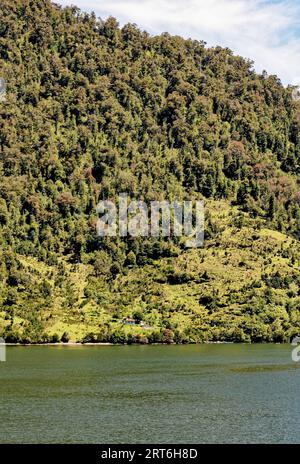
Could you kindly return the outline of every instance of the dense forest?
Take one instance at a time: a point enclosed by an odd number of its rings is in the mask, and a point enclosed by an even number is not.
[[[28,343],[66,341],[128,343],[228,341],[283,341],[300,332],[300,176],[300,106],[297,89],[291,86],[285,88],[277,77],[255,73],[252,62],[235,55],[228,48],[208,48],[204,42],[168,35],[152,36],[130,23],[121,28],[115,18],[101,20],[74,7],[63,8],[47,0],[0,0],[0,75],[7,83],[6,97],[0,103],[0,331],[7,341]],[[206,203],[205,244],[203,248],[187,250],[180,238],[99,238],[96,232],[98,200],[116,198],[120,192],[127,192],[132,199],[145,200],[204,199]],[[136,324],[126,325],[123,318],[135,318]]]

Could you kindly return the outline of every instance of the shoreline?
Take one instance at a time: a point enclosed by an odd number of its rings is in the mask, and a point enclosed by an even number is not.
[[[222,345],[255,345],[259,344],[268,345],[276,345],[291,344],[288,342],[281,343],[277,342],[263,342],[257,343],[241,342],[237,342],[215,341],[211,342],[193,343],[178,344],[174,343],[152,343],[144,344],[140,343],[124,344],[120,343],[98,342],[100,343],[94,342],[85,343],[79,342],[73,342],[41,343],[5,343],[4,345],[8,347],[16,347],[21,346],[25,347],[42,346],[70,347],[79,346],[77,347],[88,346],[179,346],[202,345],[207,345],[211,344]]]
[[[114,346],[119,344],[107,343],[92,343],[72,342],[61,342],[53,343],[50,342],[46,343],[5,343],[5,346],[80,346],[90,345],[110,346]],[[122,343],[118,345],[122,346]]]

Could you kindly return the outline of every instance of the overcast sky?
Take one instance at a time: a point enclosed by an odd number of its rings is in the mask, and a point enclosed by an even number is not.
[[[254,60],[256,71],[261,72],[264,68],[270,74],[277,74],[282,80],[284,84],[300,84],[300,0],[294,0],[72,0],[55,0],[55,2],[64,5],[74,4],[86,12],[94,11],[98,17],[105,19],[110,16],[115,16],[122,25],[128,22],[135,23],[141,28],[153,34],[157,34],[165,31],[189,38],[204,40],[210,45],[219,45],[231,48],[235,53]]]

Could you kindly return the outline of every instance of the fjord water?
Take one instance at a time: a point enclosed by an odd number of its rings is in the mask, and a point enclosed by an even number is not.
[[[51,346],[7,347],[7,361],[0,363],[0,414],[1,420],[0,443],[239,443],[300,443],[300,404],[299,400],[300,380],[300,363],[292,362],[290,345],[217,345],[194,346]]]

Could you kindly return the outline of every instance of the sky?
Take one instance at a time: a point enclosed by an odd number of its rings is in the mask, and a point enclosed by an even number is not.
[[[255,68],[259,73],[265,70],[270,74],[276,74],[282,81],[284,85],[300,85],[300,0],[295,0],[53,0],[64,6],[73,4],[88,12],[94,11],[97,17],[104,19],[112,15],[123,25],[129,22],[136,24],[142,29],[152,34],[167,32],[189,38],[207,41],[208,46],[219,45],[225,47],[229,47],[234,53],[253,60]]]

